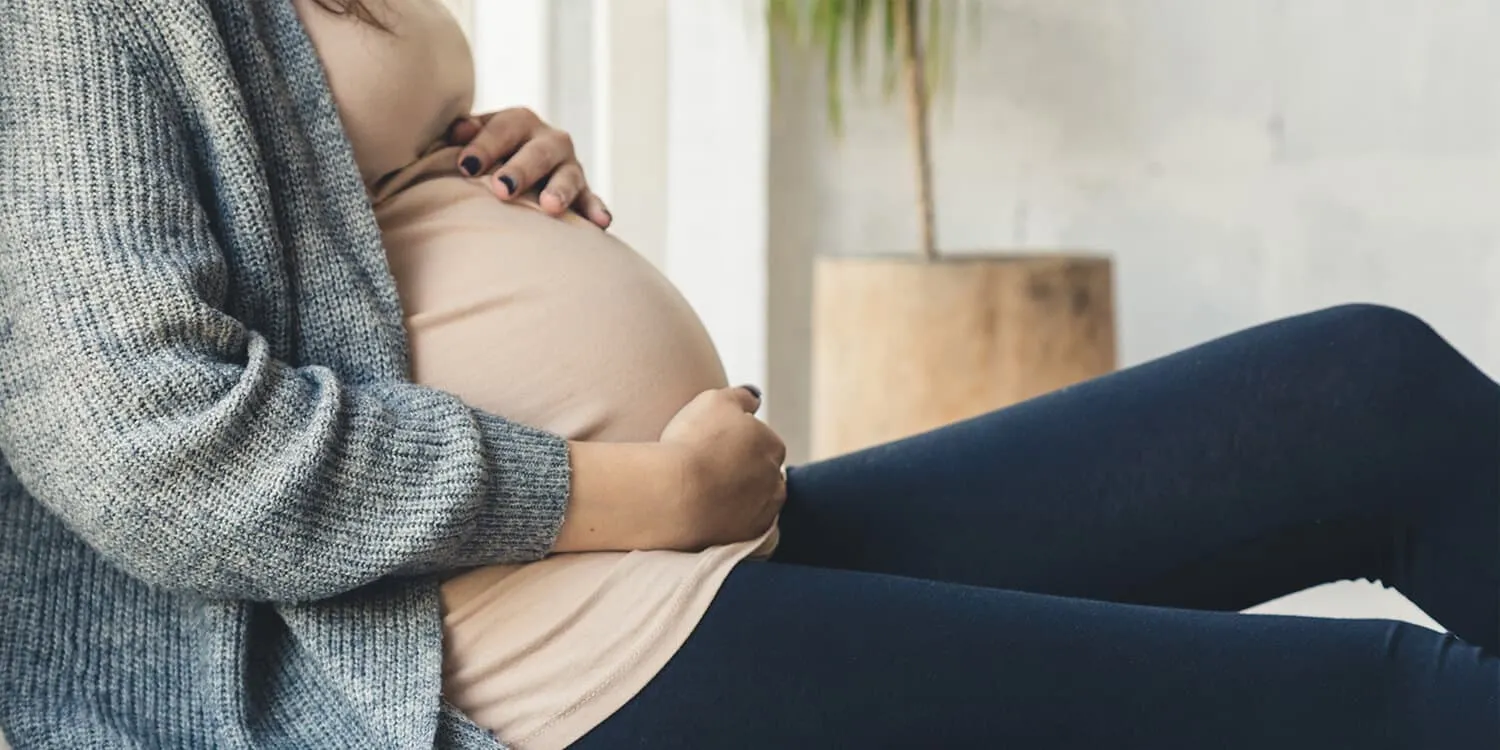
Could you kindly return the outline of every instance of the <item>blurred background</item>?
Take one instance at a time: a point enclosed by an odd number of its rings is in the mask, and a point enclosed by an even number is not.
[[[938,61],[928,115],[934,233],[944,253],[1107,258],[1112,298],[1092,322],[1110,326],[1116,364],[1126,366],[1266,320],[1346,301],[1380,301],[1419,313],[1492,376],[1500,370],[1500,58],[1500,0],[980,0],[935,0],[949,34],[926,37],[928,58]],[[524,104],[575,135],[593,183],[615,210],[617,234],[653,261],[684,290],[712,331],[734,381],[766,384],[768,420],[786,437],[795,459],[812,457],[818,406],[814,351],[849,352],[842,344],[819,342],[814,320],[843,332],[863,322],[884,337],[879,299],[902,309],[932,285],[888,280],[830,301],[813,293],[821,257],[919,256],[922,235],[910,108],[899,74],[891,92],[884,87],[881,8],[863,75],[828,76],[829,49],[816,24],[778,25],[762,0],[451,0],[475,43],[482,110]],[[1403,600],[1369,585],[1340,584],[1274,603],[1265,609],[1345,616],[1395,616],[1431,624]],[[829,85],[839,88],[841,130],[830,123]],[[846,49],[835,54],[847,74],[861,69]]]

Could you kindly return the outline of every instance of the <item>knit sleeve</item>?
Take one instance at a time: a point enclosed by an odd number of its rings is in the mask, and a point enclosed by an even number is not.
[[[94,19],[89,0],[7,0],[0,4],[0,450],[27,490],[108,560],[147,583],[216,598],[299,601],[331,597],[384,577],[540,558],[552,547],[566,507],[570,477],[567,444],[560,438],[471,409],[447,394],[402,382],[350,384],[324,367],[291,367],[270,355],[268,341],[224,311],[233,281],[210,216],[197,195],[190,148],[171,98],[115,36],[116,23]]]

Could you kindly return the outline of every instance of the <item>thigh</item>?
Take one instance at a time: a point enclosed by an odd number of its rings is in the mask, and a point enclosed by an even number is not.
[[[732,574],[697,630],[670,663],[635,699],[575,746],[581,748],[954,748],[1043,747],[1056,750],[1115,747],[1323,750],[1330,747],[1492,749],[1500,745],[1500,662],[1448,637],[1396,622],[1318,620],[1175,610],[1053,597],[870,574],[767,563],[743,565]]]
[[[1231,611],[1323,582],[1346,578],[1387,578],[1403,569],[1402,550],[1427,549],[1423,560],[1459,559],[1485,568],[1466,590],[1472,599],[1500,576],[1500,480],[1493,446],[1500,444],[1500,390],[1420,321],[1396,310],[1358,305],[1275,322],[935,432],[791,471],[779,561],[1116,601]],[[1457,575],[1455,567],[1431,565],[1444,576]]]

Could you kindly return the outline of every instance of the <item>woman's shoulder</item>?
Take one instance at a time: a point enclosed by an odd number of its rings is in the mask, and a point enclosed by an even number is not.
[[[173,68],[185,69],[186,61],[172,62],[174,45],[161,33],[171,20],[151,15],[153,10],[164,5],[154,0],[6,0],[0,10],[0,137],[0,154],[19,169],[54,170],[85,154],[106,163],[110,153],[127,149],[147,158],[146,142],[159,149],[164,138],[182,140],[165,124],[174,118],[182,98],[168,91],[181,88],[171,82]],[[14,181],[6,187],[20,190],[34,187]],[[200,0],[179,0],[184,8],[199,4]]]
[[[232,73],[231,63],[248,55],[235,50],[251,50],[248,56],[264,56],[268,37],[299,28],[289,3],[234,0],[6,0],[0,15],[0,39],[4,39],[2,72],[21,83],[59,83],[44,77],[62,67],[89,80],[127,81],[133,77],[147,77],[173,87],[197,88],[202,85],[222,83],[214,73]],[[270,67],[272,60],[261,59],[262,67]]]
[[[42,46],[60,55],[76,54],[90,45],[111,44],[121,39],[160,29],[182,16],[192,14],[195,10],[206,11],[208,6],[219,0],[8,0],[0,11],[0,32],[13,40],[33,38]],[[15,48],[7,48],[5,54],[9,56],[15,53]]]
[[[59,143],[36,143],[51,131],[38,118],[65,115],[73,132],[68,138],[70,148],[88,149],[87,132],[160,143],[163,137],[178,141],[194,140],[184,131],[210,122],[244,124],[247,119],[243,91],[248,87],[275,88],[276,60],[265,51],[299,27],[289,3],[234,0],[7,0],[0,4],[0,98],[0,140],[6,149],[32,145],[56,148]]]
[[[170,3],[159,0],[8,0],[0,14],[0,64],[0,75],[7,79],[7,89],[39,96],[67,90],[73,81],[88,86],[125,84],[135,77],[148,76],[173,56],[188,56],[185,46],[168,39],[188,29],[179,22],[211,0],[176,0]],[[201,49],[213,39],[204,32],[195,47]]]

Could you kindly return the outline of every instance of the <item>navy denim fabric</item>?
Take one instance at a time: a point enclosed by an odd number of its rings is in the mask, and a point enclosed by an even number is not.
[[[936,432],[793,471],[776,560],[736,570],[688,643],[646,690],[578,745],[583,748],[1079,748],[1493,750],[1500,747],[1500,389],[1416,318],[1385,307],[1347,306],[1272,323]],[[1315,584],[1350,578],[1375,578],[1403,592],[1454,633],[1446,636],[1404,623],[1247,615],[1235,611]]]

